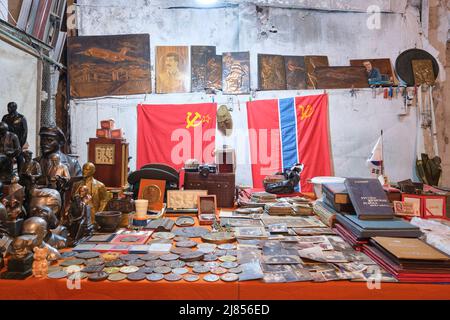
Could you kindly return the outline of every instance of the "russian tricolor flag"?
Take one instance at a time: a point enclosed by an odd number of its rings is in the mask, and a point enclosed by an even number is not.
[[[289,168],[298,163],[303,163],[305,167],[301,177],[301,192],[313,192],[313,187],[308,180],[318,176],[331,176],[331,156],[329,140],[328,119],[328,95],[321,95],[272,100],[267,100],[248,102],[247,108],[252,167],[253,184],[255,188],[262,188],[264,177]]]

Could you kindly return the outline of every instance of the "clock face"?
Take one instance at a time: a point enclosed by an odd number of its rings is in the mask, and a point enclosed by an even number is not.
[[[114,165],[115,163],[115,145],[103,144],[99,144],[95,146],[95,164],[100,165]]]

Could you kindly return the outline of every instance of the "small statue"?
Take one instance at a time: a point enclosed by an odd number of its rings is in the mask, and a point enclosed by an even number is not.
[[[14,160],[19,156],[21,152],[21,148],[19,140],[16,134],[7,131],[9,130],[8,125],[4,122],[0,122],[0,181],[4,182],[9,183],[13,176],[13,168]]]
[[[87,187],[88,193],[91,199],[88,203],[91,207],[91,222],[94,222],[95,213],[104,211],[109,199],[108,198],[108,194],[105,185],[99,181],[94,178],[95,170],[95,164],[88,162],[83,167],[82,173],[83,175],[83,180],[75,184],[73,188],[75,194],[79,194],[82,187]]]
[[[47,235],[48,231],[47,223],[44,219],[37,217],[33,217],[28,219],[24,222],[22,231],[24,235],[35,235],[37,239],[36,246],[40,248],[47,247],[49,251],[48,258],[49,261],[56,261],[62,258],[57,249],[51,246],[44,241]]]
[[[81,168],[77,160],[63,153],[60,149],[66,144],[66,139],[64,134],[60,128],[56,127],[42,127],[39,134],[41,139],[41,152],[42,156],[34,159],[39,162],[43,175],[39,180],[38,184],[43,185],[47,185],[47,174],[49,169],[51,165],[51,161],[50,156],[55,153],[59,155],[61,163],[67,166],[69,173],[70,177],[76,177],[81,176]]]
[[[63,191],[66,185],[70,179],[70,174],[68,169],[66,165],[61,164],[61,159],[59,154],[55,153],[55,154],[50,155],[50,165],[48,168],[47,174],[48,184],[48,188],[54,189],[59,191]]]
[[[7,104],[8,114],[3,117],[2,122],[5,122],[8,126],[10,132],[15,134],[19,138],[20,148],[22,150],[25,145],[27,141],[28,130],[27,121],[25,117],[21,114],[17,112],[18,105],[14,102],[11,102]],[[17,160],[18,170],[20,171],[21,167],[23,166],[24,160],[22,152],[17,155]]]
[[[47,223],[47,234],[45,238],[44,237],[44,242],[57,249],[61,249],[66,248],[67,244],[67,239],[56,232],[60,233],[66,229],[61,229],[57,230],[59,222],[56,216],[51,209],[45,206],[36,206],[31,211],[31,217],[38,217],[44,219]]]
[[[26,176],[31,178],[31,182],[34,184],[37,179],[42,175],[42,171],[40,166],[38,162],[32,159],[33,155],[33,154],[30,150],[26,150],[24,151],[23,152],[24,160],[24,164],[19,172],[20,176]]]
[[[37,245],[37,237],[34,235],[21,235],[23,236],[16,237],[13,241],[10,247],[10,252],[9,252],[11,259],[16,260],[23,260],[29,256],[32,252],[34,247]]]
[[[87,186],[81,186],[77,194],[73,197],[71,205],[69,210],[67,222],[67,227],[69,231],[69,242],[70,246],[76,246],[81,239],[88,236],[92,235],[94,228],[92,223],[91,212],[91,208],[89,204],[92,198],[89,194],[89,190]]]
[[[48,272],[48,260],[47,262],[48,251],[49,251],[47,247],[41,248],[36,247],[33,249],[34,255],[34,259],[32,267],[32,272],[34,277],[39,278],[44,278],[47,276]]]

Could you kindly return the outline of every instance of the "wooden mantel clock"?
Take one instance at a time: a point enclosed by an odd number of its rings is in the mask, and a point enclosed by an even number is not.
[[[128,172],[129,144],[123,139],[95,138],[91,138],[88,143],[88,157],[89,161],[95,164],[96,168],[95,179],[96,179],[104,183],[107,188],[120,188],[126,185],[127,182]]]

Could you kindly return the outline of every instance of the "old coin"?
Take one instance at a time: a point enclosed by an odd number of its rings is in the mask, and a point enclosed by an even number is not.
[[[121,268],[120,267],[120,272],[126,274],[128,274],[136,272],[139,270],[139,267],[133,266],[125,266]]]
[[[186,263],[180,260],[177,260],[173,261],[167,262],[166,266],[167,266],[173,269],[178,268],[182,268],[186,266]]]
[[[233,262],[237,261],[237,258],[235,256],[231,256],[225,255],[227,256],[223,256],[219,257],[219,260],[223,262]]]
[[[175,236],[175,234],[170,232],[157,232],[151,235],[155,239],[170,240],[174,238]]]
[[[216,268],[220,266],[221,265],[217,262],[207,262],[203,265],[209,268],[210,269]]]
[[[124,255],[120,255],[119,258],[124,261],[128,261],[137,260],[141,257],[140,256],[136,254],[122,254]]]
[[[197,275],[193,274],[187,274],[183,276],[183,279],[188,282],[195,282],[199,280],[201,278]]]
[[[167,281],[173,282],[180,281],[182,278],[182,276],[178,274],[171,273],[166,275],[165,274],[164,279]]]
[[[80,259],[67,259],[69,260],[65,260],[59,264],[61,265],[59,266],[66,267],[73,266],[82,265],[86,263],[86,260]]]
[[[115,252],[107,252],[102,254],[101,257],[105,262],[108,262],[116,260],[119,258],[120,254]]]
[[[203,277],[204,282],[205,281],[210,282],[217,282],[220,278],[219,276],[212,274],[210,274]]]
[[[108,279],[109,276],[110,275],[105,272],[96,272],[98,273],[93,273],[88,276],[88,280],[96,282],[103,281],[107,279]]]
[[[157,282],[155,281],[159,281],[163,279],[164,279],[164,275],[162,274],[154,273],[152,274],[148,274],[146,277],[147,280]]]
[[[218,256],[222,256],[227,255],[227,251],[225,250],[217,250],[213,253]]]
[[[236,262],[224,262],[219,265],[224,268],[229,269],[237,268],[240,265]]]
[[[142,260],[138,259],[138,260],[127,261],[126,264],[128,266],[135,266],[140,267],[144,266],[146,262]]]
[[[88,266],[101,266],[105,264],[104,260],[100,258],[96,258],[92,259],[86,260],[85,265]]]
[[[65,271],[56,271],[58,272],[53,272],[48,274],[48,278],[51,279],[62,279],[67,277],[68,275],[69,274]]]
[[[235,244],[231,244],[227,243],[226,244],[222,244],[217,247],[221,250],[235,250],[237,248]]]
[[[218,244],[222,244],[235,242],[236,238],[235,239],[234,233],[226,232],[211,232],[206,234],[202,235],[202,239],[204,242]]]
[[[116,260],[108,262],[105,265],[105,267],[119,267],[119,268],[124,266],[125,264],[126,263],[122,260]]]
[[[239,277],[237,274],[231,273],[228,273],[224,274],[220,277],[222,281],[227,282],[233,282],[238,281]]]
[[[67,279],[71,280],[69,281],[83,280],[87,278],[88,278],[88,274],[83,272],[76,272],[69,275],[68,275]]]
[[[208,273],[210,270],[211,269],[205,266],[197,266],[192,269],[192,270],[194,273],[201,274]]]
[[[126,279],[127,279],[127,275],[122,273],[113,273],[108,276],[108,280],[114,282],[122,281]]]
[[[64,258],[68,258],[75,257],[77,254],[77,252],[72,251],[69,251],[61,253],[61,257]]]
[[[193,217],[187,216],[183,216],[178,218],[175,223],[178,227],[190,227],[194,225],[195,225],[195,221]]]
[[[197,266],[201,266],[205,264],[204,263],[200,261],[194,261],[192,262],[186,262],[186,264],[188,267],[192,267],[192,268]]]
[[[216,250],[217,246],[218,245],[206,243],[201,243],[197,245],[197,250],[200,251],[204,252],[205,254],[209,254],[214,252]]]
[[[143,267],[141,268],[140,268],[138,272],[142,273],[149,274],[153,273],[154,269],[155,268],[147,267]]]
[[[141,281],[145,279],[146,279],[147,275],[144,273],[139,272],[135,272],[135,273],[128,274],[127,279],[131,281]]]
[[[238,267],[230,269],[229,268],[229,272],[232,273],[239,274],[243,272],[243,271],[241,267]]]
[[[84,273],[92,274],[93,273],[97,273],[103,271],[104,267],[102,266],[96,266],[92,265],[94,266],[88,266],[82,269],[81,271]]]
[[[120,272],[120,268],[118,267],[107,267],[109,268],[105,268],[103,271],[109,274],[119,273]]]
[[[100,257],[100,253],[96,252],[84,252],[76,254],[76,258],[83,259],[92,259]]]
[[[63,270],[63,267],[59,266],[49,266],[47,273],[51,273],[61,271]]]
[[[153,268],[164,266],[165,266],[167,262],[165,262],[160,260],[157,260],[153,261],[149,261],[145,263],[145,266]]]
[[[176,242],[189,241],[190,241],[190,238],[180,236],[176,236],[173,240]]]
[[[209,271],[213,274],[217,275],[221,275],[227,273],[228,271],[227,269],[220,267],[216,267],[218,268],[214,268]]]
[[[238,250],[227,250],[225,255],[232,256],[237,256],[238,254]]]
[[[173,231],[173,232],[176,236],[180,236],[190,238],[199,238],[206,234],[210,232],[209,229],[202,227],[188,227],[184,228],[178,228]]]
[[[193,241],[189,240],[190,241],[185,241],[177,242],[176,245],[175,243],[176,247],[183,248],[193,248],[197,246],[197,243]]]
[[[194,251],[190,253],[183,254],[180,256],[180,260],[187,262],[199,261],[203,259],[204,255],[204,253],[202,252]]]
[[[167,254],[160,256],[160,260],[165,261],[172,261],[177,260],[180,256],[176,254]]]
[[[209,262],[215,261],[219,258],[216,255],[212,254],[206,254],[203,259],[204,261]]]
[[[158,260],[160,255],[154,254],[146,254],[140,257],[140,259],[144,261],[151,261]]]
[[[171,253],[180,255],[192,252],[193,250],[189,248],[182,248],[176,247],[172,247],[170,251]]]
[[[160,267],[156,267],[153,272],[155,273],[166,274],[170,273],[173,270],[169,267],[162,266]]]
[[[173,271],[172,272],[175,274],[181,275],[185,274],[189,272],[189,270],[185,268],[175,268],[171,270]]]

